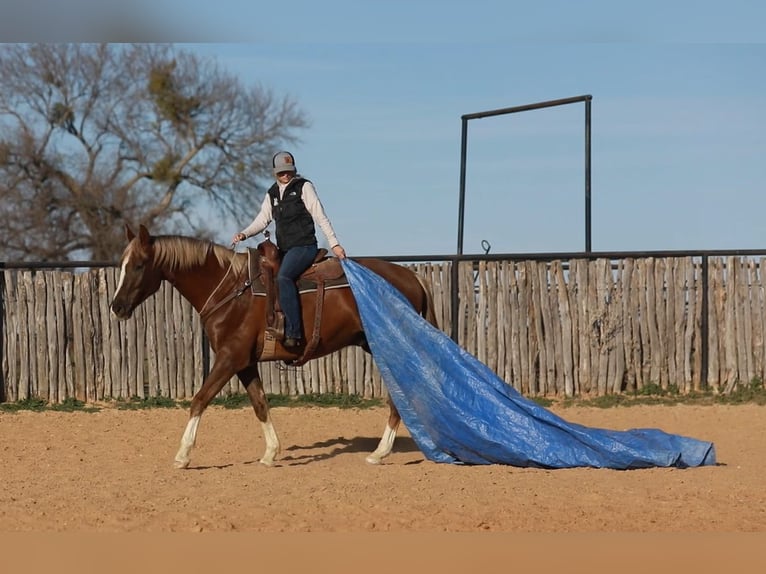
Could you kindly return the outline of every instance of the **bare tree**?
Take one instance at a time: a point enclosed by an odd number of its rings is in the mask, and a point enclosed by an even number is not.
[[[124,246],[123,223],[146,223],[154,233],[184,232],[211,237],[208,214],[212,211],[239,221],[254,214],[266,189],[260,185],[270,175],[269,162],[274,149],[296,141],[295,131],[308,126],[304,115],[290,98],[279,98],[260,86],[247,87],[215,63],[169,45],[57,44],[0,44],[0,258],[42,261],[74,259],[115,260]]]

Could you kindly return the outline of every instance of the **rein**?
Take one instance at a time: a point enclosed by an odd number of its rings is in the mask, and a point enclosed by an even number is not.
[[[208,306],[215,295],[221,287],[232,269],[234,261],[232,259],[226,272],[217,286],[211,293],[200,311],[200,317],[203,322],[212,314],[221,307],[230,301],[242,295],[251,285],[251,280],[249,279],[245,280],[242,286],[229,294],[214,305],[208,309]]]

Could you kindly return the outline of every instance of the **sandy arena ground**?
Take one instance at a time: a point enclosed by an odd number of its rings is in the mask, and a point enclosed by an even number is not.
[[[626,471],[578,469],[552,471],[501,466],[464,467],[427,462],[403,427],[392,454],[381,467],[365,464],[365,455],[374,449],[385,424],[387,409],[343,410],[332,408],[276,408],[271,411],[284,448],[276,467],[267,468],[257,462],[265,447],[259,424],[250,408],[229,410],[214,406],[204,415],[189,470],[177,470],[171,466],[188,416],[181,408],[126,411],[106,408],[94,413],[0,413],[0,532],[341,532],[492,532],[583,533],[606,532],[766,532],[766,451],[766,407],[746,406],[643,406],[602,409],[578,407],[552,409],[567,420],[591,426],[617,429],[652,427],[715,442],[719,464],[715,467]]]

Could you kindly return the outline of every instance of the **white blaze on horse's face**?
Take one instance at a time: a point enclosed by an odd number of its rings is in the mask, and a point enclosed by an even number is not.
[[[141,303],[158,290],[162,280],[160,272],[153,267],[149,256],[141,247],[139,241],[135,240],[130,243],[123,256],[117,289],[110,308],[113,316],[118,319],[128,319],[132,314],[134,309]]]
[[[127,258],[125,258],[122,263],[120,270],[120,273],[117,287],[116,292],[119,292],[122,288],[125,279],[126,273]]]
[[[118,283],[114,298],[110,308],[112,316],[118,319],[128,319],[132,313],[132,306],[127,305],[126,290],[126,279],[128,276],[128,266],[130,262],[131,251],[130,247],[125,252],[123,256]]]

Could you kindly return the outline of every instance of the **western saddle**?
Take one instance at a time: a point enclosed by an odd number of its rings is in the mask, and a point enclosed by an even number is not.
[[[274,358],[276,351],[276,342],[281,342],[284,338],[284,316],[279,303],[279,289],[276,279],[281,263],[281,256],[278,248],[270,239],[266,233],[266,239],[255,248],[248,248],[248,262],[251,290],[254,295],[265,296],[266,300],[265,327],[265,339],[264,348],[260,358],[264,360]],[[339,259],[328,256],[328,250],[320,247],[312,265],[296,280],[299,293],[315,291],[315,309],[313,329],[301,356],[297,361],[291,362],[292,365],[302,365],[311,358],[319,343],[324,296],[326,288],[348,286]]]

